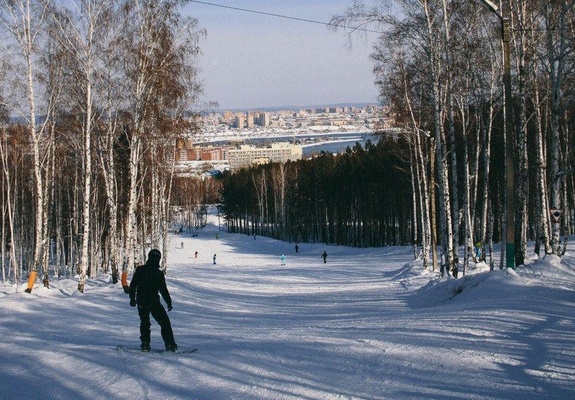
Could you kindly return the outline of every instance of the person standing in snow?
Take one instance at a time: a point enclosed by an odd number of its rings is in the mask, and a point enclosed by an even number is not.
[[[298,253],[299,249],[299,247],[297,243],[295,246],[295,252]]]
[[[284,254],[282,254],[280,258],[281,265],[284,266],[285,264],[285,259],[286,259]]]
[[[458,278],[459,266],[459,260],[458,255],[455,254],[453,260],[452,274],[454,278]]]
[[[214,254],[213,257],[213,265],[217,264],[216,263],[216,254]]]
[[[172,351],[176,351],[178,347],[175,341],[170,320],[160,300],[158,293],[162,296],[167,306],[168,311],[172,311],[172,301],[166,285],[164,274],[159,268],[159,264],[161,257],[161,253],[158,249],[153,249],[149,252],[146,264],[137,268],[134,274],[129,288],[130,304],[133,307],[138,306],[138,312],[140,319],[140,331],[141,347],[142,351],[150,351],[150,338],[151,332],[150,313],[161,327],[161,335],[165,345],[166,350]]]
[[[327,255],[326,251],[323,251],[321,258],[322,257],[324,261],[325,264],[326,262]]]
[[[481,259],[481,254],[482,242],[480,241],[475,244],[474,253],[475,255],[475,259],[480,261]]]

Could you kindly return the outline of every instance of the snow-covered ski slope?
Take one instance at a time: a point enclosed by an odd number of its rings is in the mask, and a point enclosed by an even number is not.
[[[413,262],[411,248],[361,249],[300,243],[297,255],[293,243],[218,231],[217,218],[211,217],[209,225],[195,237],[185,234],[172,236],[167,279],[175,308],[169,313],[179,347],[199,347],[199,352],[190,355],[118,352],[115,345],[139,346],[138,316],[119,284],[111,285],[109,275],[88,281],[83,295],[76,291],[78,280],[52,277],[50,290],[38,285],[31,294],[24,293],[25,284],[0,286],[0,399],[474,399],[575,399],[575,245],[562,260],[550,256],[512,271],[487,272],[483,264],[473,268],[464,279],[439,279],[436,273],[422,271],[421,262]],[[163,348],[158,325],[152,323],[152,347]],[[280,266],[280,254],[286,255],[286,266]],[[320,256],[325,249],[328,254],[326,265]],[[217,264],[213,266],[212,255],[217,254]]]

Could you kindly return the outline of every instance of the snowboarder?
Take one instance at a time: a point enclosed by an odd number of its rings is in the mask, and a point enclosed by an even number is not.
[[[216,254],[214,254],[213,257],[213,265],[217,264],[216,263]]]
[[[280,258],[281,264],[283,267],[285,264],[285,259],[286,259],[284,254],[282,254]]]
[[[181,243],[181,249],[185,248],[184,247],[184,243],[182,241]]]
[[[176,351],[178,347],[175,341],[170,320],[160,300],[158,293],[160,293],[166,304],[168,312],[172,310],[172,301],[166,285],[164,274],[159,268],[159,264],[161,257],[161,252],[156,249],[150,250],[146,264],[137,268],[134,274],[129,288],[130,304],[133,307],[138,306],[138,312],[140,319],[140,333],[141,347],[142,351],[150,351],[150,336],[151,332],[150,313],[161,327],[161,335],[167,351]]]
[[[299,249],[299,247],[297,243],[295,246],[295,252],[298,253]]]
[[[198,251],[195,251],[195,257],[197,260],[198,255]]]
[[[326,262],[327,255],[326,251],[323,251],[321,258],[322,257],[324,261],[325,264]]]

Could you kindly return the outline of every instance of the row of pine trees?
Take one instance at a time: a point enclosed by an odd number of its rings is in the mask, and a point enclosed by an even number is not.
[[[337,157],[326,155],[312,161],[258,168],[230,177],[224,192],[224,199],[232,230],[253,230],[289,240],[308,240],[361,246],[412,243],[422,246],[415,254],[423,259],[424,266],[454,268],[463,255],[465,270],[470,259],[476,258],[477,243],[493,269],[493,243],[506,241],[507,221],[513,223],[514,265],[522,265],[528,256],[527,243],[532,239],[539,254],[564,252],[568,235],[574,233],[575,185],[575,86],[573,82],[575,63],[575,3],[570,0],[546,1],[496,0],[500,15],[493,14],[477,0],[403,0],[391,2],[383,0],[371,2],[354,1],[343,14],[332,18],[332,26],[369,26],[380,31],[371,56],[382,101],[391,107],[395,126],[404,129],[404,137],[395,143],[380,142],[406,162],[390,168],[384,156],[375,164],[370,156],[374,149],[359,150]],[[501,17],[509,24],[511,95],[504,98],[502,24]],[[506,217],[506,146],[513,148],[512,185],[513,216]],[[505,104],[510,104],[510,121],[505,120]],[[506,259],[506,246],[501,246],[500,262]],[[397,178],[389,185],[389,176]]]
[[[312,159],[283,163],[272,163],[225,174],[222,192],[222,210],[225,214],[230,231],[254,235],[262,235],[292,242],[316,242],[363,247],[405,245],[412,242],[411,191],[408,160],[403,159],[402,155],[407,147],[407,141],[382,138],[376,146],[368,141],[364,149],[359,143],[340,156],[324,152]]]

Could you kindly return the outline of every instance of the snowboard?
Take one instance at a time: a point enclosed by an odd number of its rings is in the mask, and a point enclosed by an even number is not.
[[[116,348],[117,351],[133,352],[144,353],[162,353],[185,354],[190,354],[198,351],[198,348],[180,348],[173,352],[168,350],[162,349],[155,349],[153,348],[148,351],[142,351],[140,347],[134,347],[123,345],[117,345]]]

